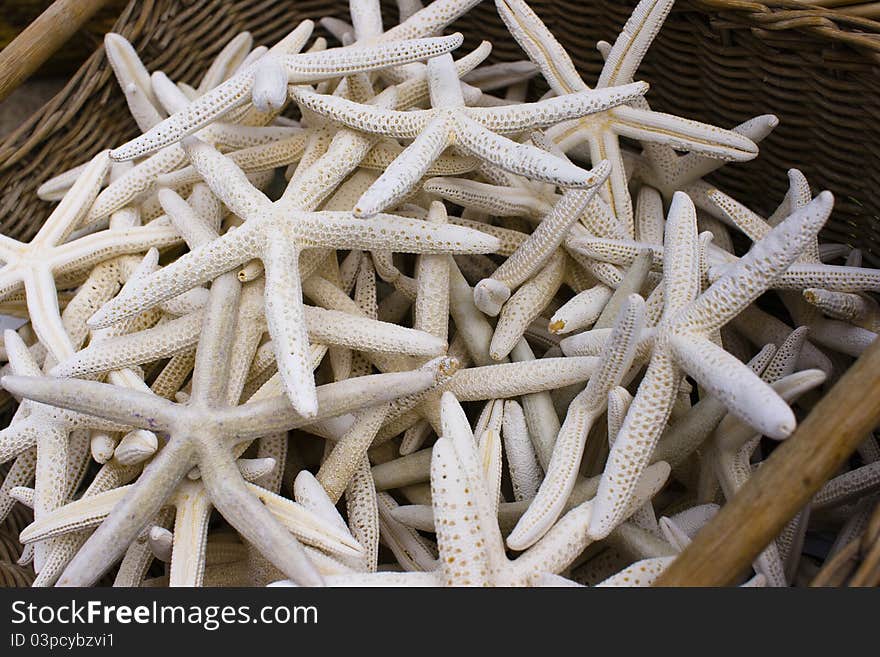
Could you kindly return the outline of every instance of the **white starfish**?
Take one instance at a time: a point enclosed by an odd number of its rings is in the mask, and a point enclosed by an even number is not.
[[[95,196],[109,165],[109,160],[105,151],[95,157],[31,241],[25,244],[7,237],[0,238],[0,258],[5,264],[0,270],[0,298],[10,294],[23,284],[32,325],[40,341],[57,361],[72,355],[74,348],[61,320],[55,279],[59,277],[84,271],[106,259],[117,255],[144,252],[150,248],[168,246],[180,240],[175,230],[166,226],[148,226],[96,232],[70,241],[66,240],[83,219]]]
[[[315,53],[306,53],[279,57],[270,51],[267,55],[269,59],[245,68],[230,79],[200,97],[183,110],[167,118],[140,136],[111,152],[111,158],[119,161],[130,160],[156,151],[189,135],[248,102],[258,71],[265,75],[267,70],[285,75],[288,85],[313,82],[432,57],[456,48],[462,43],[461,34],[451,36],[403,41],[367,47],[330,49]]]
[[[307,356],[308,339],[301,298],[298,260],[301,249],[318,247],[370,249],[427,253],[487,253],[498,247],[495,239],[461,227],[434,224],[386,215],[363,220],[344,212],[296,212],[282,199],[274,204],[247,181],[243,173],[230,160],[200,141],[187,141],[186,145],[195,164],[227,206],[246,221],[241,227],[187,254],[144,280],[106,305],[91,321],[94,326],[104,326],[150,307],[258,257],[266,269],[266,318],[275,349],[279,370],[292,403],[307,416],[316,413],[314,384]]]
[[[718,329],[759,296],[807,247],[830,214],[834,198],[825,191],[807,206],[791,215],[753,246],[751,250],[699,296],[699,263],[695,209],[686,195],[676,194],[667,220],[664,265],[664,311],[656,333],[649,366],[609,456],[596,499],[596,513],[591,521],[590,534],[598,539],[606,536],[624,518],[621,514],[632,490],[649,459],[669,416],[682,371],[686,371],[740,418],[766,435],[782,439],[794,430],[795,420],[790,408],[747,367],[704,337]]]
[[[126,424],[169,434],[169,440],[145,470],[143,475],[76,555],[59,582],[63,584],[92,584],[127,548],[147,522],[151,521],[186,473],[198,464],[213,504],[245,537],[287,574],[304,582],[319,583],[320,577],[293,536],[271,516],[264,506],[248,491],[234,462],[231,450],[235,444],[304,424],[306,420],[291,409],[284,398],[269,399],[238,407],[228,407],[227,379],[236,319],[227,309],[238,301],[240,285],[234,273],[222,275],[213,282],[205,322],[196,357],[191,394],[185,403],[178,404],[150,395],[110,385],[73,380],[3,377],[3,387],[29,398],[107,418]],[[429,385],[433,376],[427,369],[416,372],[391,376],[388,386],[364,390],[361,380],[334,384],[343,397],[325,397],[319,411],[333,416],[363,404],[377,403]],[[353,391],[361,397],[357,402],[349,396]]]
[[[336,97],[321,95],[299,87],[292,89],[293,97],[300,105],[358,130],[399,138],[415,139],[356,204],[356,214],[369,216],[396,204],[415,186],[430,165],[448,146],[453,145],[509,171],[544,181],[571,186],[591,186],[596,184],[597,176],[532,146],[511,141],[501,136],[550,125],[564,119],[597,112],[633,99],[646,92],[646,84],[632,84],[595,92],[586,91],[540,102],[488,108],[466,107],[452,57],[445,55],[428,60],[428,69],[432,109],[403,112],[376,109]]]
[[[585,141],[589,144],[591,161],[595,163],[605,160],[611,162],[611,173],[602,193],[624,225],[632,228],[632,208],[627,186],[627,180],[619,144],[619,136],[663,144],[725,160],[747,160],[755,157],[757,149],[752,141],[741,135],[670,115],[651,111],[642,101],[610,108],[606,111],[567,122],[558,122],[548,130],[548,135],[565,151]],[[539,18],[523,0],[495,0],[498,11],[511,33],[530,58],[539,68],[553,91],[560,95],[582,92],[590,88],[581,78],[569,56]],[[600,90],[631,83],[638,67],[669,12],[674,0],[643,0],[637,6],[608,55],[596,88]]]

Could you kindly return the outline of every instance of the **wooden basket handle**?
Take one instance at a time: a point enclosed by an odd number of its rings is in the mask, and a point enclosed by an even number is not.
[[[0,52],[0,101],[6,97],[45,62],[90,18],[109,1],[107,0],[57,0],[51,5]]]
[[[791,437],[778,447],[742,488],[696,536],[693,541],[658,579],[654,586],[722,586],[730,584],[749,567],[755,558],[780,532],[788,521],[798,513],[821,487],[840,467],[864,439],[880,422],[880,339],[877,339],[813,409]]]

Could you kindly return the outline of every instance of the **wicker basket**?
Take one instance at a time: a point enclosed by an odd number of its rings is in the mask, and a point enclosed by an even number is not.
[[[816,190],[829,188],[837,197],[837,207],[824,238],[862,248],[868,265],[880,266],[880,232],[875,222],[880,208],[880,23],[787,0],[752,2],[744,0],[679,0],[640,70],[639,77],[654,85],[648,97],[654,108],[729,128],[757,114],[776,113],[782,123],[761,146],[761,156],[752,163],[725,167],[716,176],[716,183],[763,213],[772,210],[787,191],[786,169],[800,167]],[[0,231],[23,240],[34,234],[52,208],[35,197],[36,186],[48,177],[80,163],[99,151],[122,143],[136,132],[102,49],[93,54],[59,94],[0,144]],[[282,11],[273,10],[274,0],[130,0],[113,29],[129,38],[150,70],[162,69],[173,79],[194,83],[228,39],[245,28],[261,43],[272,44],[301,19],[348,15],[347,1],[287,0]],[[637,0],[593,0],[589,3],[533,0],[531,4],[572,55],[587,80],[596,80],[602,62],[594,46],[601,40],[613,40]],[[458,25],[476,46],[476,36],[493,40],[495,60],[524,58],[498,17],[493,2],[487,0],[467,14]],[[397,19],[395,2],[382,1],[386,17]],[[7,582],[27,583],[25,573],[5,573]]]

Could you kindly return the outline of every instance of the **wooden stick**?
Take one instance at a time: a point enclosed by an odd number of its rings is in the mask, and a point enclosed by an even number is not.
[[[791,437],[778,447],[743,487],[697,535],[694,540],[656,581],[655,586],[721,586],[730,584],[780,532],[786,523],[798,513],[821,487],[839,468],[880,420],[880,340],[876,340],[816,406]]]
[[[57,0],[49,7],[0,52],[0,100],[6,97],[46,61],[91,17],[109,0]]]

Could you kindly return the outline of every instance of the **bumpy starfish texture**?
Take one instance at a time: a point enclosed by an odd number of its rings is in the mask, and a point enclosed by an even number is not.
[[[185,255],[110,302],[91,321],[94,326],[104,326],[132,315],[205,282],[255,258],[263,262],[266,272],[266,319],[275,347],[279,370],[292,403],[306,415],[314,415],[317,410],[313,379],[307,356],[308,336],[303,314],[298,260],[301,249],[325,247],[386,250],[422,253],[488,253],[497,249],[497,240],[478,232],[450,225],[443,226],[386,215],[361,220],[345,212],[290,212],[283,199],[275,205],[248,182],[241,171],[229,160],[203,143],[191,141],[186,144],[195,165],[200,166],[213,189],[236,214],[247,220],[240,228]]]
[[[490,108],[466,107],[451,55],[429,59],[428,68],[432,109],[403,112],[382,111],[336,97],[319,95],[302,88],[292,90],[293,96],[302,106],[356,129],[398,138],[414,138],[413,142],[358,201],[355,213],[370,216],[398,203],[426,172],[429,165],[451,144],[476,156],[487,160],[506,170],[547,182],[571,186],[593,186],[599,181],[596,172],[588,173],[566,161],[527,144],[514,142],[501,136],[547,126],[565,119],[601,111],[628,101],[644,93],[647,85],[631,84],[598,92],[586,91],[540,102]]]
[[[273,52],[266,53],[268,59],[245,69],[232,78],[201,97],[184,110],[172,115],[129,143],[112,151],[110,155],[114,160],[123,161],[143,156],[179,140],[247,102],[258,77],[269,76],[285,76],[287,84],[298,84],[323,80],[432,57],[456,48],[463,42],[460,34],[447,37],[441,37],[399,42],[363,48],[344,48],[280,57],[275,61]]]
[[[236,34],[193,86],[147,70],[130,43],[115,33],[104,39],[108,61],[142,136],[67,171],[50,171],[37,196],[60,203],[30,244],[0,236],[0,311],[17,319],[0,346],[2,402],[14,411],[0,435],[0,516],[21,532],[21,565],[34,564],[36,586],[92,584],[107,572],[117,586],[235,585],[432,586],[649,586],[761,464],[771,440],[782,440],[878,332],[878,270],[862,267],[862,251],[816,238],[833,205],[830,193],[814,196],[804,175],[792,168],[787,195],[766,219],[748,209],[757,198],[734,199],[705,178],[725,163],[751,159],[779,120],[765,114],[727,131],[651,110],[635,73],[670,11],[672,0],[642,0],[613,44],[596,44],[606,64],[592,89],[542,21],[522,0],[496,0],[495,8],[530,60],[486,65],[493,44],[485,41],[453,60],[462,36],[441,34],[480,0],[398,1],[399,24],[383,15],[378,0],[352,0],[349,18],[320,21],[343,47],[331,48],[304,20],[271,48],[257,46],[249,33]],[[839,528],[831,556],[864,532],[880,480],[880,447],[867,435],[858,452],[743,572],[742,586],[787,586],[809,577],[815,562],[801,559],[812,532]],[[552,90],[537,102],[529,94],[530,79],[540,72]],[[19,522],[18,502],[35,511],[30,527]]]
[[[632,209],[619,142],[620,136],[672,146],[676,148],[728,160],[744,160],[754,158],[758,151],[753,142],[740,135],[685,119],[651,111],[643,101],[610,108],[606,111],[567,122],[558,122],[548,130],[548,135],[565,150],[584,142],[589,144],[592,162],[607,160],[611,163],[611,174],[603,189],[603,196],[610,203],[619,219],[626,225],[632,226]],[[581,78],[569,56],[534,12],[521,0],[495,0],[498,11],[511,33],[558,95],[582,92],[590,88]],[[643,0],[636,8],[608,55],[596,88],[600,90],[623,84],[631,83],[638,67],[672,7],[673,0]]]
[[[771,437],[782,438],[794,431],[795,419],[787,405],[747,367],[704,337],[722,326],[769,287],[777,276],[788,268],[807,247],[829,216],[833,203],[832,194],[825,192],[809,205],[793,214],[772,230],[705,292],[699,296],[699,253],[697,247],[695,209],[686,195],[677,193],[667,221],[665,249],[669,252],[664,259],[664,310],[655,338],[649,366],[613,447],[597,493],[596,510],[589,531],[596,538],[605,537],[623,518],[622,513],[630,495],[651,455],[671,411],[682,370],[686,371],[745,422]]]

